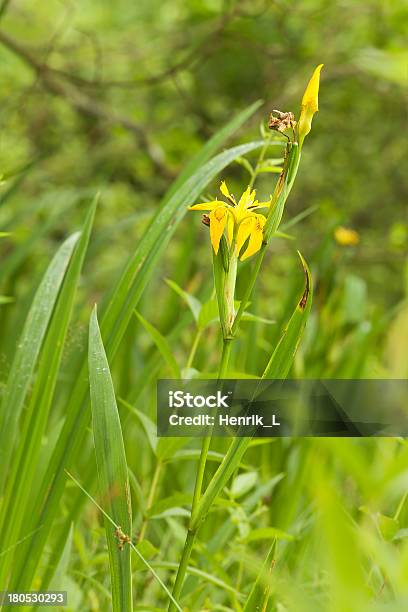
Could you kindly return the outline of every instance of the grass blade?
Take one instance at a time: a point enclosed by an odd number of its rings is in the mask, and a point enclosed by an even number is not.
[[[79,237],[78,232],[68,238],[59,249],[50,264],[42,280],[34,298],[19,341],[4,393],[0,413],[0,463],[2,467],[0,474],[0,492],[3,489],[9,466],[11,453],[14,446],[17,433],[17,427],[32,377],[54,307],[75,245]]]
[[[120,422],[111,375],[99,328],[95,306],[91,317],[89,332],[89,374],[92,415],[92,424],[99,483],[100,494],[107,512],[127,539],[127,542],[120,541],[120,531],[113,531],[111,523],[105,519],[105,527],[109,553],[111,576],[113,612],[132,612],[132,580],[129,543],[132,530],[132,516],[127,464]]]
[[[279,342],[266,367],[262,376],[263,379],[273,378],[274,379],[282,379],[286,378],[292,364],[297,349],[302,336],[303,330],[310,312],[313,290],[311,276],[308,266],[302,255],[298,252],[304,270],[305,278],[305,289],[291,317]]]
[[[17,540],[20,528],[26,512],[31,491],[27,483],[34,482],[43,437],[53,397],[69,323],[71,318],[75,295],[88,244],[97,203],[95,199],[88,213],[84,226],[68,267],[41,353],[35,383],[25,417],[24,426],[18,453],[13,458],[13,464],[2,506],[0,522],[0,549],[7,548],[10,543]],[[0,584],[4,584],[4,578],[8,564],[6,559],[0,570]],[[21,532],[20,537],[26,535]]]
[[[135,315],[155,344],[170,370],[173,378],[180,378],[180,372],[179,367],[166,338],[150,323],[139,313],[135,310]]]
[[[269,591],[268,584],[269,574],[274,562],[274,557],[276,549],[276,538],[273,542],[266,558],[259,574],[253,586],[243,609],[243,612],[251,612],[254,610],[266,610],[267,601],[269,598]]]

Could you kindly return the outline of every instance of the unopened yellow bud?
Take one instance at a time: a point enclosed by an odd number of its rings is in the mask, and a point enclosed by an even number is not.
[[[313,117],[318,110],[318,98],[320,78],[320,74],[323,64],[320,64],[315,70],[307,86],[302,99],[300,118],[298,124],[299,143],[301,146],[305,137],[310,131]]]

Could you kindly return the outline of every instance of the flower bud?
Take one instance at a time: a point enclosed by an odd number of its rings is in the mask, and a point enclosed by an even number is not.
[[[318,94],[319,90],[320,74],[323,64],[320,64],[315,70],[307,86],[303,96],[301,107],[301,113],[298,125],[299,144],[302,145],[305,136],[310,132],[313,116],[318,110]]]

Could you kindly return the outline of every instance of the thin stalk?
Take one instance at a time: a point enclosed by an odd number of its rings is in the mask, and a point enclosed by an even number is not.
[[[192,515],[195,511],[201,496],[202,487],[207,459],[212,437],[212,426],[209,433],[203,440],[200,457],[198,466],[194,492],[192,506]],[[223,379],[227,371],[230,355],[232,343],[232,339],[224,339],[223,344],[222,356],[219,368],[218,379],[219,380]]]
[[[146,513],[152,506],[155,498],[158,485],[163,465],[161,461],[157,461],[155,471],[153,477],[149,495],[147,500],[146,507]],[[148,524],[148,518],[145,514],[138,538],[138,543],[140,543],[144,538]]]
[[[181,560],[178,569],[175,583],[173,588],[172,595],[174,600],[178,601],[182,588],[187,570],[188,564],[193,546],[196,534],[196,530],[192,531],[189,529],[187,533],[186,539]],[[168,610],[168,612],[172,612],[176,609],[172,599],[170,600]]]
[[[194,340],[188,357],[186,365],[186,369],[190,369],[192,366],[196,353],[202,334],[202,330],[198,329]]]
[[[186,573],[191,554],[197,531],[196,527],[192,528],[190,524],[189,526],[175,582],[172,593],[174,599],[178,600],[180,596]],[[195,513],[201,498],[202,488],[204,478],[207,459],[212,437],[212,427],[209,434],[203,439],[201,451],[194,490],[190,522],[191,524],[191,518]],[[230,357],[232,343],[232,339],[224,338],[222,354],[218,374],[218,380],[223,379],[227,371]],[[175,609],[173,602],[169,602],[168,612],[173,612]]]

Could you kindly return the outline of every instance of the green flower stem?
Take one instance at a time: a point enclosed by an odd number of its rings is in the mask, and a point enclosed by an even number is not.
[[[152,506],[155,498],[162,469],[163,465],[161,461],[157,460],[156,466],[151,485],[149,494],[146,505],[146,514]],[[138,539],[139,544],[144,538],[148,524],[148,518],[149,517],[145,516],[141,527]]]
[[[189,528],[188,529],[186,539],[177,573],[176,580],[173,589],[172,594],[175,600],[179,600],[193,546],[198,528],[192,526],[191,522],[193,515],[195,516],[201,497],[203,483],[207,459],[208,454],[212,438],[212,426],[209,433],[203,440],[196,479],[193,497]],[[218,374],[218,380],[221,380],[226,374],[228,367],[232,344],[232,339],[224,337],[222,354]],[[172,612],[176,609],[173,602],[169,602],[168,612]]]
[[[196,353],[202,334],[202,329],[198,329],[193,343],[188,357],[186,365],[186,369],[190,369],[192,366]]]
[[[192,514],[194,513],[201,497],[202,487],[208,453],[212,437],[212,427],[211,427],[207,436],[203,439],[197,474],[192,506]],[[223,339],[223,348],[221,360],[219,368],[218,380],[222,380],[227,372],[230,355],[232,344],[232,339]]]
[[[187,533],[186,539],[181,560],[178,569],[175,583],[173,588],[172,595],[175,600],[178,601],[180,596],[191,553],[196,535],[196,531],[192,531],[189,529]],[[168,607],[168,612],[174,612],[176,609],[175,603],[171,600]]]

